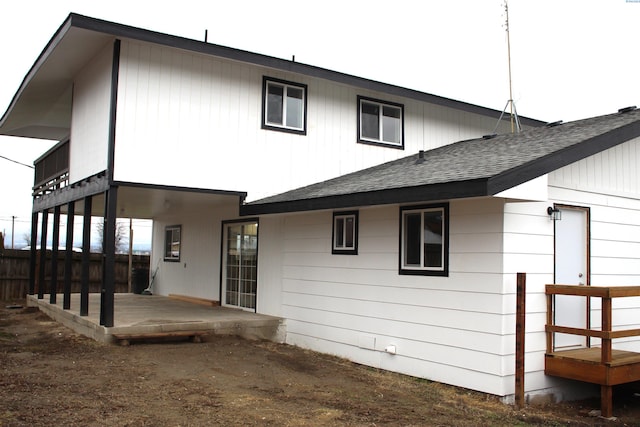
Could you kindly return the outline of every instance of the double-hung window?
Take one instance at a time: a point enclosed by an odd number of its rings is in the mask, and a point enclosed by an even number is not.
[[[404,148],[403,137],[403,105],[371,99],[363,97],[358,97],[359,114],[358,115],[358,141],[362,143],[380,144],[397,148]]]
[[[165,230],[164,261],[180,261],[181,239],[181,225],[175,225],[173,226],[167,226]]]
[[[338,254],[357,255],[358,237],[358,211],[350,211],[348,212],[334,212],[333,217],[333,233],[332,254]]]
[[[294,83],[266,77],[263,77],[263,101],[262,128],[267,129],[306,134],[306,115],[307,93],[307,86],[303,84]]]
[[[401,224],[400,229],[401,237],[400,260],[400,274],[433,275],[448,276],[448,228],[449,212],[448,203],[435,205],[400,207]]]

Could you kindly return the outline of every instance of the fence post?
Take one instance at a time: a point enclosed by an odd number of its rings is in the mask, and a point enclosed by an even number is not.
[[[524,405],[524,388],[525,366],[525,330],[526,308],[526,273],[517,273],[516,310],[516,338],[515,361],[515,403],[517,408],[522,408]]]

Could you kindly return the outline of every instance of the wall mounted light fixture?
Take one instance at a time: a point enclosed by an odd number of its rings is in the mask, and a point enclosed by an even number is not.
[[[549,206],[547,209],[547,214],[549,215],[549,219],[553,221],[557,221],[562,219],[562,212],[557,208]]]

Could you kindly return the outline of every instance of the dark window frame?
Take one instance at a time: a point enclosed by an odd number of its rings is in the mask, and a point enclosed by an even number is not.
[[[448,277],[449,273],[449,224],[450,220],[449,207],[449,203],[438,203],[436,204],[414,205],[404,206],[400,206],[399,227],[399,274],[404,275],[412,275],[439,276]],[[420,255],[421,265],[418,267],[410,267],[404,264],[404,260],[406,249],[405,243],[407,239],[405,235],[405,215],[408,213],[419,212],[423,218],[425,212],[441,210],[443,215],[442,226],[442,268],[424,267],[424,244],[422,236],[419,236],[421,244]],[[419,230],[422,234],[423,227]]]
[[[267,130],[272,130],[296,134],[302,135],[306,135],[307,129],[307,115],[308,93],[308,86],[305,84],[264,76],[263,75],[262,94],[262,103],[261,128]],[[286,124],[279,125],[267,122],[268,105],[267,92],[269,83],[273,83],[285,87],[292,87],[300,89],[303,91],[303,101],[302,106],[303,110],[302,119],[302,129],[287,126]]]
[[[359,211],[337,211],[333,212],[332,221],[332,243],[331,241],[332,254],[339,255],[358,255],[358,240],[359,218]],[[339,247],[337,244],[337,232],[341,230],[336,226],[337,220],[341,218],[345,219],[350,217],[353,217],[353,246],[343,247]]]
[[[404,150],[404,143],[405,139],[404,134],[404,120],[405,114],[404,109],[404,105],[398,103],[362,96],[358,95],[357,98],[357,142],[360,143]],[[400,143],[384,141],[383,136],[379,136],[378,139],[369,138],[362,136],[362,108],[363,102],[367,103],[376,104],[382,107],[390,107],[400,109],[400,125],[401,129],[400,134]]]
[[[164,239],[164,243],[163,260],[169,262],[180,262],[181,253],[182,245],[182,226],[180,225],[165,226]],[[177,243],[178,247],[177,252],[177,256],[173,255],[174,236],[174,231],[178,231],[178,238]]]

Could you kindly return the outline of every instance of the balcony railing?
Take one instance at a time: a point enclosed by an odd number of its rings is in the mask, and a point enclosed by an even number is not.
[[[48,193],[64,187],[68,185],[69,175],[69,139],[56,145],[35,162],[35,173],[33,190],[32,195],[35,197],[39,197]]]

